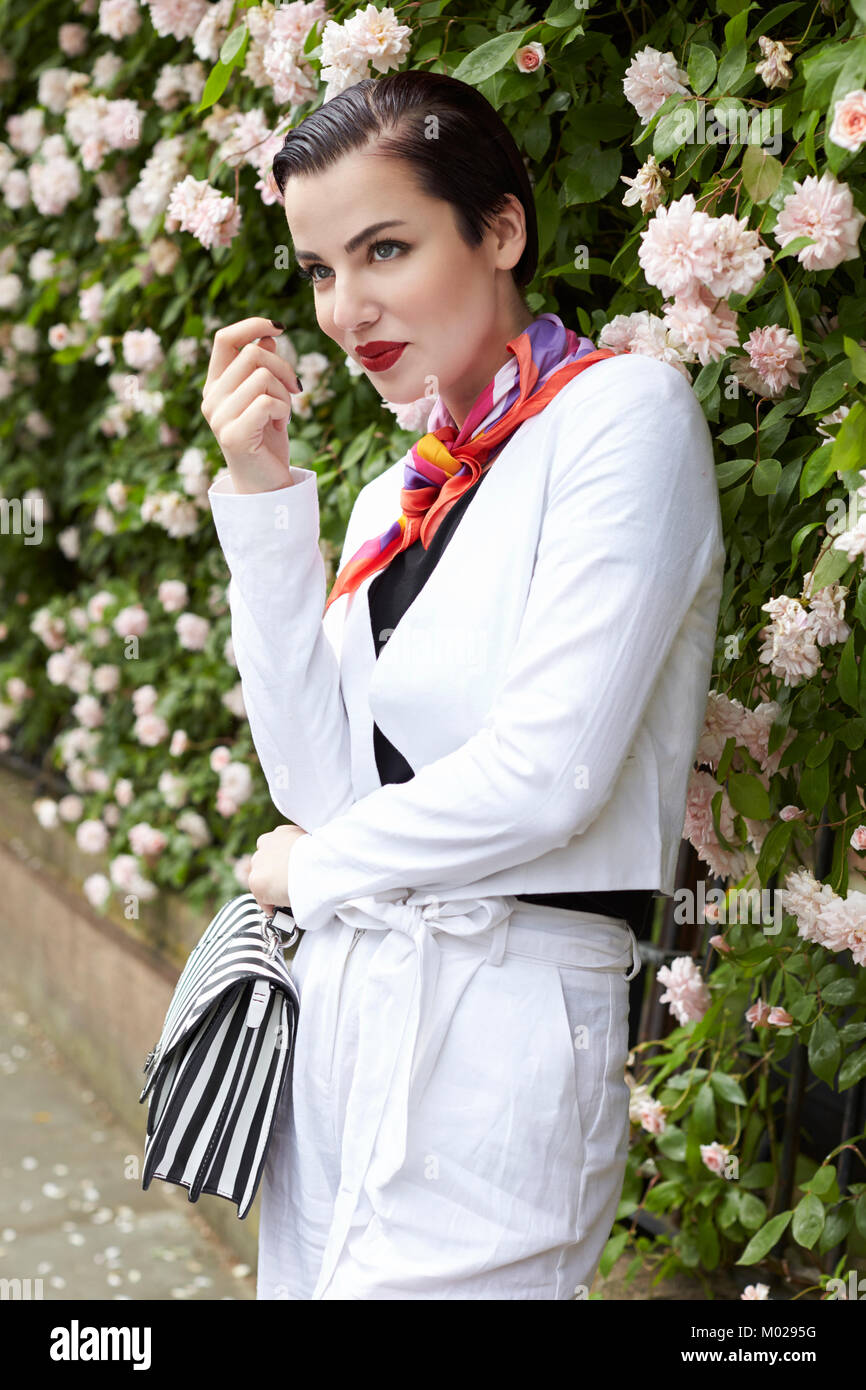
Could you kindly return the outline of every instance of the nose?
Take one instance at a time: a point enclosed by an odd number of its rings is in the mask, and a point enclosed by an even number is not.
[[[378,310],[369,298],[368,292],[363,286],[363,277],[353,276],[351,272],[345,271],[342,276],[335,279],[333,302],[333,324],[345,336],[365,332],[378,320]]]

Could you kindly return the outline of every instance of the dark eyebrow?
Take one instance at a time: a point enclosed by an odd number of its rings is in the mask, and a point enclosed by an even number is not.
[[[403,220],[392,219],[373,224],[351,238],[344,246],[345,254],[351,254],[362,245],[367,238],[384,229],[393,226],[406,224]],[[295,250],[297,260],[306,259],[314,260],[322,259],[318,253]]]

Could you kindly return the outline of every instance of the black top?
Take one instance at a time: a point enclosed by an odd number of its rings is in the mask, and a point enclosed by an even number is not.
[[[389,636],[434,569],[466,509],[487,475],[489,467],[458,499],[440,523],[426,551],[419,537],[409,546],[394,557],[388,566],[371,580],[368,592],[370,617],[376,657],[380,654]],[[628,920],[636,934],[640,936],[648,929],[654,896],[653,890],[612,890],[577,893],[527,894],[516,895],[518,900],[555,907],[592,912]],[[409,781],[415,772],[405,758],[374,723],[373,732],[376,763],[382,784]]]

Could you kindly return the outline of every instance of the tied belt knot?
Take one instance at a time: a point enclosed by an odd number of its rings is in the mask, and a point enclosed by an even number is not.
[[[414,1100],[421,1096],[438,1058],[461,997],[482,964],[500,965],[506,952],[511,915],[522,906],[513,896],[469,897],[443,900],[431,891],[403,889],[350,899],[335,908],[335,917],[355,930],[354,943],[362,932],[377,931],[384,937],[366,963],[359,1009],[358,1051],[346,1108],[344,1133],[352,1138],[342,1146],[340,1191],[313,1299],[319,1298],[329,1283],[349,1231],[361,1189],[380,1190],[399,1172],[406,1159],[410,1112]],[[585,968],[636,972],[641,967],[636,941],[629,927],[628,959],[589,964]],[[449,951],[447,971],[442,971],[442,945],[447,938],[477,939],[478,949]],[[338,981],[331,980],[331,1009],[337,1008],[340,992]]]

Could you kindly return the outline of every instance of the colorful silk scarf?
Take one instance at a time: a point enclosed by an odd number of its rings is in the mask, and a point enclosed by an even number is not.
[[[340,572],[327,599],[324,611],[343,593],[352,593],[367,577],[386,567],[393,558],[420,537],[425,550],[447,512],[488,466],[522,421],[538,413],[573,377],[593,363],[615,355],[610,349],[595,349],[591,341],[566,328],[556,314],[544,312],[506,346],[512,356],[478,396],[460,429],[439,396],[428,420],[428,432],[412,446],[405,466],[401,499],[402,513],[383,534],[364,542]]]

